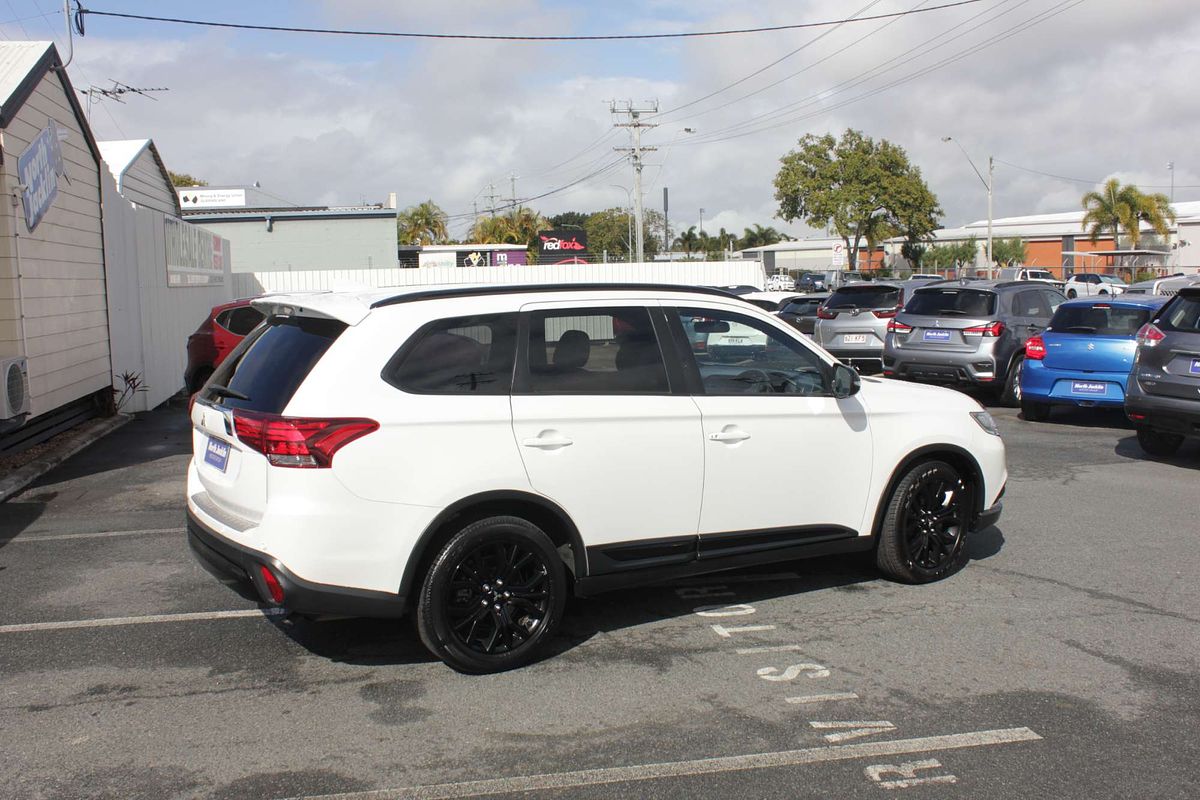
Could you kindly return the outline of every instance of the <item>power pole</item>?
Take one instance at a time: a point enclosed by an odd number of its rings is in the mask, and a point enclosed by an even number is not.
[[[994,167],[994,158],[989,155],[987,188],[988,192],[988,219],[987,242],[987,252],[988,278],[992,279],[994,266],[993,255],[993,189]]]
[[[498,197],[495,192],[495,188],[494,183],[489,182],[488,187],[488,194],[485,195],[488,201],[489,212],[491,217],[495,217],[496,208],[496,204],[495,202]]]
[[[511,203],[514,210],[517,206],[517,202],[515,188],[516,180],[520,177],[514,173],[510,173],[509,176],[511,192]]]
[[[672,248],[669,224],[669,214],[668,187],[663,186],[663,251],[666,255],[668,261],[670,261]]]
[[[635,107],[631,101],[626,101],[620,105],[614,99],[610,104],[610,112],[615,115],[626,116],[629,121],[614,123],[614,127],[625,127],[630,129],[632,146],[627,148],[613,148],[619,152],[628,152],[634,171],[634,208],[635,212],[637,261],[641,263],[645,261],[644,252],[644,216],[642,186],[641,181],[643,164],[642,153],[656,151],[657,147],[648,147],[641,145],[641,129],[656,127],[653,123],[641,122],[641,115],[657,113],[658,109],[657,100],[642,107]]]

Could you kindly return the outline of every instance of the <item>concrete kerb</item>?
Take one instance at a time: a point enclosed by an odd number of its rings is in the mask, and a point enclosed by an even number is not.
[[[132,418],[127,415],[119,414],[113,417],[92,420],[65,435],[59,443],[48,453],[26,464],[0,479],[0,502],[4,502],[20,492],[40,477],[92,444],[122,426]]]

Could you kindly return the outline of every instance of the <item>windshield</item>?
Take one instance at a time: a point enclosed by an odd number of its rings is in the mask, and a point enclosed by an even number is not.
[[[1105,275],[1100,275],[1100,280],[1106,283],[1118,285],[1125,285],[1123,281],[1115,276]]]
[[[1049,328],[1057,333],[1073,333],[1091,335],[1122,336],[1133,337],[1141,326],[1149,320],[1153,313],[1152,308],[1112,306],[1105,304],[1094,305],[1061,305],[1050,322]]]
[[[1052,280],[1053,276],[1050,272],[1043,270],[1027,270],[1027,275],[1029,279],[1048,280]]]
[[[850,309],[854,308],[867,309],[892,308],[898,306],[901,301],[901,291],[899,287],[891,286],[872,286],[859,286],[843,287],[832,294],[825,304],[826,308],[833,309]]]
[[[924,289],[916,291],[905,308],[905,312],[910,314],[934,316],[960,316],[985,317],[995,314],[996,296],[993,292],[972,289],[948,288],[946,289]]]

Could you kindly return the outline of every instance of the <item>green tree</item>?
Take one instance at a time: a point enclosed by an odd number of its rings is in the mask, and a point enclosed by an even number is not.
[[[946,269],[974,264],[978,253],[978,245],[975,237],[971,236],[966,241],[950,244],[929,246],[922,255],[921,266],[936,269]]]
[[[739,250],[753,247],[767,246],[792,238],[770,226],[765,227],[756,223],[751,227],[744,228],[743,235],[737,245]]]
[[[1019,237],[994,240],[992,244],[992,254],[993,262],[1000,265],[1024,264],[1027,257],[1027,250],[1025,242]]]
[[[445,243],[448,238],[446,213],[430,199],[424,202],[407,208],[398,214],[397,223],[399,243],[409,245],[428,245]]]
[[[914,241],[910,240],[903,243],[901,247],[901,256],[911,264],[913,271],[919,271],[923,263],[923,259],[929,248],[927,245],[919,241]]]
[[[174,187],[181,188],[200,186],[208,186],[208,182],[186,173],[177,173],[168,170],[168,174]]]
[[[548,218],[549,225],[554,228],[566,227],[569,228],[583,228],[590,215],[584,212],[572,211],[566,211]]]
[[[696,226],[691,226],[683,232],[675,239],[674,246],[681,248],[685,251],[686,256],[690,260],[692,252],[698,248],[701,244],[701,238],[697,231]]]
[[[583,225],[587,233],[589,250],[596,258],[606,253],[610,260],[624,260],[628,258],[631,250],[629,239],[630,233],[630,216],[625,208],[611,208],[596,212],[587,217]]]
[[[781,158],[781,167],[774,180],[780,218],[789,222],[800,219],[813,228],[833,228],[846,244],[849,271],[855,269],[859,248],[864,242],[870,251],[885,239],[898,234],[915,241],[924,238],[936,228],[942,212],[935,197],[903,149],[885,140],[876,141],[858,131],[848,129],[839,140],[828,134],[818,137],[810,133],[799,140],[798,147]]]
[[[1141,225],[1144,221],[1156,232],[1164,237],[1169,235],[1169,225],[1176,219],[1168,197],[1161,193],[1145,194],[1132,184],[1122,185],[1117,178],[1109,178],[1100,190],[1085,192],[1081,201],[1084,212],[1082,225],[1093,243],[1106,232],[1112,234],[1116,246],[1120,248],[1120,233],[1124,229],[1130,246],[1136,248],[1141,238]]]

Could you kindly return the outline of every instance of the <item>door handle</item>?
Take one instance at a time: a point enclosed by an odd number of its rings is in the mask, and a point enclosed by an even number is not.
[[[712,441],[731,443],[740,442],[751,438],[751,435],[743,431],[736,429],[732,429],[710,434],[708,438]]]
[[[543,449],[555,449],[573,445],[573,440],[565,437],[557,436],[540,436],[538,437],[525,439],[521,441],[522,446]]]

